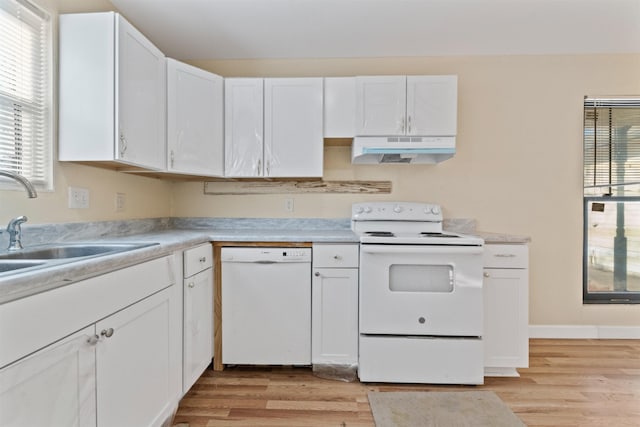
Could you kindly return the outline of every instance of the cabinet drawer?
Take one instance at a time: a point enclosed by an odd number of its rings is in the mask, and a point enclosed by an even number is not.
[[[358,267],[359,249],[359,244],[313,244],[313,267],[329,268],[334,267],[339,268]]]
[[[484,248],[484,268],[528,268],[528,245],[524,244],[486,244]]]
[[[184,278],[188,277],[213,266],[213,253],[211,244],[207,243],[191,249],[189,249],[184,251]]]

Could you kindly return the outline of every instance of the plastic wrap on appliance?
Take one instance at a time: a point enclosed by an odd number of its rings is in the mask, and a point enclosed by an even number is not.
[[[346,382],[354,382],[357,378],[357,364],[331,363],[323,363],[321,364],[313,364],[312,369],[315,376],[326,379],[335,380]]]
[[[225,148],[225,176],[234,177],[258,177],[263,175],[263,149],[262,130],[255,128],[251,134],[240,139],[244,142],[250,139],[249,143],[237,143],[227,144]]]

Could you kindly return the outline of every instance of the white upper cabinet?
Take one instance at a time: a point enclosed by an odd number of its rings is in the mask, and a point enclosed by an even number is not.
[[[323,170],[323,82],[322,78],[271,78],[265,80],[265,177],[321,177]]]
[[[174,173],[211,176],[222,176],[224,165],[223,104],[223,77],[214,74],[167,57],[167,170]]]
[[[457,116],[457,76],[356,76],[356,135],[367,136],[415,135],[424,136],[451,136],[456,134]]]
[[[456,135],[457,121],[457,76],[446,75],[444,76],[407,76],[407,90],[406,135],[451,136]]]
[[[263,79],[231,78],[225,80],[225,177],[322,177],[323,139],[323,78],[273,78]]]
[[[356,135],[393,135],[404,134],[403,128],[406,112],[406,76],[357,76],[356,81]]]
[[[59,159],[63,161],[91,161],[124,163],[145,169],[164,170],[166,161],[165,138],[165,111],[166,99],[165,56],[152,43],[118,14],[112,12],[60,15],[59,101]]]
[[[232,177],[258,177],[263,176],[263,78],[227,78],[225,82],[224,107],[225,115],[225,176]]]
[[[324,81],[324,138],[351,138],[355,136],[355,118],[356,92],[355,77],[326,77]]]

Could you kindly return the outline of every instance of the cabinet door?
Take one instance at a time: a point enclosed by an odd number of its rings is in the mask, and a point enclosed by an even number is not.
[[[97,323],[96,332],[102,338],[96,349],[97,420],[99,426],[143,427],[160,425],[174,410],[181,395],[180,372],[181,360],[180,319],[175,320],[176,298],[172,298],[174,288],[179,289],[181,287],[171,286]]]
[[[401,135],[405,134],[406,118],[406,76],[357,76],[356,81],[356,135],[363,136],[376,136]]]
[[[224,157],[223,122],[223,78],[195,67],[167,58],[167,123],[168,171],[196,175],[219,176],[223,175]]]
[[[116,110],[118,138],[115,158],[131,164],[159,170],[165,169],[166,150],[165,129],[165,102],[166,98],[165,59],[164,54],[130,24],[117,14],[117,60],[116,91],[117,95]]]
[[[88,339],[95,334],[92,326],[73,334],[61,341],[50,345],[28,357],[0,370],[0,426],[28,426],[32,427],[47,426],[75,426],[79,427],[96,426],[95,386],[95,345],[89,343]]]
[[[323,170],[323,82],[322,78],[274,78],[265,80],[265,166],[264,175],[268,177],[321,177]]]
[[[413,135],[447,136],[456,135],[457,119],[457,76],[446,75],[442,76],[407,76],[407,113],[406,134]]]
[[[184,325],[183,336],[184,350],[183,373],[183,393],[187,392],[211,362],[213,357],[213,272],[210,268],[184,280]]]
[[[355,135],[355,106],[356,102],[355,83],[355,77],[332,77],[330,78],[324,78],[324,138],[353,138]]]
[[[250,177],[263,176],[263,79],[243,78],[225,79],[224,109],[225,133],[224,141],[225,149],[225,177]]]
[[[526,269],[484,269],[484,317],[485,327],[483,339],[485,351],[485,367],[507,368],[528,367],[528,278]]]
[[[350,269],[326,268],[322,269],[315,268],[313,276],[312,285],[312,364],[357,364],[358,350],[358,269]]]

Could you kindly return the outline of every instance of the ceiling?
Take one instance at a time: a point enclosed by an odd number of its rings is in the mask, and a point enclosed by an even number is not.
[[[320,58],[470,55],[630,53],[640,53],[640,0],[110,0],[116,8],[170,57],[183,60],[265,58]]]

